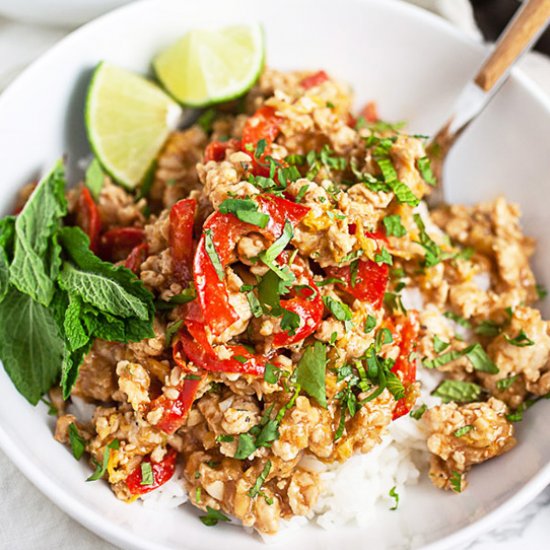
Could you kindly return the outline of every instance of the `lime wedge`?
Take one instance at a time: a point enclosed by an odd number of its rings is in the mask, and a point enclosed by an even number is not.
[[[262,70],[264,59],[264,47],[263,32],[260,25],[238,25],[215,30],[192,30],[181,39],[156,57],[153,64],[158,78],[167,91],[182,104],[195,107],[200,107],[236,98],[252,87]]]
[[[105,170],[119,183],[130,188],[136,187],[144,178],[171,131],[175,128],[182,114],[180,106],[158,87],[143,77],[128,71],[106,63],[100,63],[96,69],[88,89],[85,113],[85,120],[88,137],[94,153]]]

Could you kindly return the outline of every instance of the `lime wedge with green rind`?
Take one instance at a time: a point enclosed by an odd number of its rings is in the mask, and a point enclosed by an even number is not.
[[[107,63],[101,63],[95,70],[88,89],[85,112],[86,131],[94,153],[104,169],[114,180],[128,188],[134,188],[142,182],[170,133],[177,126],[182,114],[182,109],[172,98],[152,82],[139,75]]]
[[[153,64],[157,77],[165,89],[182,104],[194,107],[201,107],[233,99],[242,95],[256,83],[264,64],[264,41],[263,30],[259,24],[233,26],[215,30],[194,30],[187,33],[184,37],[157,56]]]

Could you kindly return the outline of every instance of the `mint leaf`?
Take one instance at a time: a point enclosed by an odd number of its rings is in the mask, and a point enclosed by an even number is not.
[[[327,408],[325,377],[327,360],[326,351],[326,346],[317,340],[314,344],[307,347],[297,366],[295,371],[296,377],[296,383],[309,395],[316,400],[321,407]]]
[[[402,224],[400,215],[396,214],[394,215],[388,215],[383,218],[383,222],[385,227],[386,233],[389,236],[401,237],[405,236],[407,232],[405,227]]]
[[[108,464],[111,453],[111,450],[118,450],[120,445],[118,439],[114,439],[105,447],[104,452],[103,459],[101,463],[96,462],[96,468],[94,472],[86,481],[94,481],[99,479],[103,477],[107,469]]]
[[[52,279],[52,264],[55,268],[55,257],[59,252],[59,247],[52,242],[52,238],[58,229],[62,218],[67,213],[67,204],[64,194],[65,183],[63,166],[60,160],[46,177],[40,182],[15,222],[15,244],[13,261],[10,267],[10,282],[23,293],[28,295],[44,306],[48,306],[52,299],[55,291],[54,281]]]
[[[215,526],[219,521],[228,522],[232,521],[220,511],[212,508],[210,506],[206,506],[207,514],[203,516],[199,516],[200,521],[207,526]]]
[[[432,186],[436,186],[437,182],[432,170],[430,161],[429,157],[425,156],[417,159],[417,166],[420,173],[425,182]]]
[[[455,401],[461,403],[473,402],[479,399],[482,393],[482,389],[478,384],[457,380],[446,380],[435,389],[432,393],[432,395],[439,397],[446,403],[451,401]]]
[[[85,441],[80,434],[77,427],[74,422],[69,425],[68,430],[70,446],[74,456],[76,460],[80,460],[85,450]]]
[[[9,282],[9,262],[13,252],[13,246],[15,231],[15,216],[9,216],[0,220],[0,303],[4,298],[8,292]]]
[[[219,206],[219,211],[225,214],[230,213],[235,215],[241,221],[255,225],[261,228],[265,228],[270,219],[268,215],[259,211],[257,203],[251,199],[247,199],[227,198]]]
[[[63,340],[60,335],[57,322],[50,310],[14,288],[10,288],[4,300],[0,305],[0,355],[5,369],[17,389],[31,404],[36,405],[44,393],[53,385],[60,373],[64,350]]]

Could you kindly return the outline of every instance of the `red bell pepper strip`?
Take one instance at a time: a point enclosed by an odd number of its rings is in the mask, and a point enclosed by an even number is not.
[[[401,379],[405,389],[405,397],[398,400],[393,412],[393,418],[394,420],[408,413],[412,408],[416,399],[415,391],[413,391],[413,385],[416,379],[416,360],[410,356],[417,344],[420,327],[417,311],[409,310],[408,315],[396,327],[394,332],[399,342],[400,353],[392,369],[395,374],[401,374]]]
[[[275,108],[264,105],[258,109],[254,115],[248,118],[242,131],[241,150],[252,156],[252,174],[268,177],[270,169],[266,161],[266,156],[270,155],[271,145],[278,135],[280,131],[280,126],[283,120],[275,114]],[[264,140],[266,144],[263,154],[257,159],[254,155],[257,145],[260,140]]]
[[[119,227],[108,230],[101,237],[101,242],[99,251],[101,258],[112,262],[116,262],[127,258],[134,248],[142,244],[145,238],[145,233],[143,228],[133,227]]]
[[[334,267],[329,267],[326,271],[329,276],[340,279],[345,282],[336,284],[342,290],[350,294],[355,298],[368,303],[377,308],[381,308],[389,277],[389,266],[386,264],[379,264],[373,261],[365,259],[359,259],[354,281],[352,284],[352,271],[350,266],[344,266],[340,268]],[[387,242],[385,237],[381,232],[371,233],[366,232],[366,236],[373,239],[377,240],[380,246],[380,241]]]
[[[202,235],[196,251],[193,266],[195,286],[200,306],[206,323],[215,335],[219,335],[226,329],[238,320],[238,316],[229,302],[227,287],[225,280],[220,280],[215,268],[206,250],[206,233],[211,239],[223,269],[235,260],[235,251],[237,244],[241,237],[249,233],[260,233],[270,242],[276,240],[282,233],[286,220],[295,225],[301,221],[309,211],[308,207],[271,195],[258,195],[255,199],[258,204],[259,211],[269,215],[269,221],[266,227],[262,228],[240,221],[232,214],[213,213],[205,222]]]
[[[313,87],[318,86],[329,79],[328,75],[324,70],[320,70],[320,71],[308,76],[301,80],[300,84],[304,89],[309,89]]]
[[[193,249],[193,232],[197,203],[195,199],[188,198],[179,201],[172,206],[170,213],[169,242],[174,273],[179,282],[183,285],[187,285],[192,279]]]
[[[206,147],[204,157],[204,162],[214,161],[219,162],[223,161],[225,158],[226,152],[229,148],[237,150],[241,149],[241,144],[240,140],[235,139],[231,139],[225,142],[219,141],[213,141],[209,143]]]
[[[95,253],[97,252],[99,245],[99,239],[101,228],[101,221],[98,208],[88,188],[82,186],[77,205],[76,219],[77,224],[86,234],[89,238],[90,242],[90,249]]]
[[[135,247],[128,256],[125,261],[124,266],[129,269],[133,272],[137,274],[141,265],[145,260],[148,254],[148,246],[146,242],[143,242]]]
[[[162,414],[160,420],[154,425],[159,429],[165,433],[169,434],[173,433],[182,426],[193,403],[199,386],[204,375],[200,375],[199,379],[191,378],[186,378],[181,384],[179,388],[179,396],[175,399],[170,399],[163,394],[154,400],[150,406],[148,412],[161,410]]]
[[[371,101],[366,104],[361,111],[360,114],[367,122],[374,123],[381,119],[380,118],[378,113],[377,102]]]
[[[163,459],[159,462],[153,462],[150,456],[144,458],[141,464],[132,471],[126,479],[126,484],[131,494],[136,495],[142,495],[151,492],[164,484],[171,479],[175,472],[177,453],[174,449],[168,449]],[[142,463],[150,463],[153,476],[153,484],[142,485],[143,480],[142,467]]]

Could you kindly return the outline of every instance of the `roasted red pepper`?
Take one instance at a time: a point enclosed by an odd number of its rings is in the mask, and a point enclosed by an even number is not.
[[[202,375],[197,378],[186,378],[181,384],[179,388],[179,396],[175,399],[170,399],[163,394],[154,400],[150,406],[148,412],[161,410],[161,415],[160,420],[154,425],[159,429],[168,434],[174,433],[177,429],[181,427],[185,421],[187,414],[190,410],[199,386],[204,375]]]
[[[145,236],[144,228],[132,227],[120,227],[110,229],[101,236],[100,255],[103,259],[113,262],[120,261],[126,259],[135,248],[143,243]]]
[[[360,259],[357,264],[357,270],[352,281],[352,270],[350,266],[345,266],[340,268],[334,267],[330,267],[326,270],[328,275],[342,280],[344,283],[338,283],[337,286],[342,290],[350,294],[355,298],[368,303],[377,308],[381,308],[389,277],[389,266],[386,264],[379,264],[373,261],[365,259]],[[367,237],[377,240],[380,245],[387,240],[380,232],[375,233],[366,233]]]
[[[360,114],[367,122],[374,123],[378,121],[379,117],[378,110],[376,102],[372,101],[366,104],[361,111]]]
[[[414,385],[416,378],[416,360],[410,355],[416,348],[420,328],[418,316],[417,312],[409,309],[408,316],[400,319],[395,325],[394,334],[395,338],[399,343],[400,353],[391,371],[399,375],[404,386],[405,390],[405,397],[398,400],[393,413],[394,420],[408,413],[413,407],[417,397]]]
[[[213,141],[209,143],[206,147],[204,157],[204,163],[214,160],[212,161],[220,162],[224,160],[227,149],[231,148],[232,149],[239,150],[241,146],[241,142],[236,139],[231,139],[223,142],[221,141]]]
[[[143,242],[132,249],[125,261],[124,266],[132,271],[137,274],[141,265],[147,257],[148,251],[148,246],[146,242]]]
[[[89,238],[90,242],[90,248],[95,254],[98,250],[101,227],[101,221],[98,208],[88,188],[86,187],[82,187],[80,193],[77,206],[76,215],[76,220],[77,224],[86,234]]]
[[[134,495],[142,495],[151,492],[164,484],[171,479],[175,471],[176,465],[177,452],[173,449],[168,449],[163,459],[159,462],[153,462],[150,456],[144,458],[138,467],[134,469],[126,479],[126,484],[130,493]],[[153,476],[153,484],[143,485],[142,463],[150,463]]]
[[[179,201],[172,206],[170,213],[169,241],[174,273],[177,279],[181,284],[186,286],[192,279],[193,249],[193,230],[197,205],[195,199],[187,198]]]
[[[328,75],[323,69],[317,72],[304,78],[300,83],[303,88],[308,89],[313,87],[318,86],[329,79]]]
[[[282,234],[286,219],[295,226],[307,213],[310,208],[272,195],[260,195],[254,198],[258,204],[259,211],[269,215],[269,221],[266,227],[262,228],[240,221],[232,214],[213,213],[205,222],[202,235],[198,245],[193,264],[195,286],[200,306],[206,323],[214,335],[219,335],[240,318],[229,302],[228,293],[225,279],[221,280],[206,249],[206,236],[208,236],[214,246],[222,268],[224,268],[236,259],[235,250],[238,242],[241,237],[249,233],[260,233],[270,242],[275,240]]]

